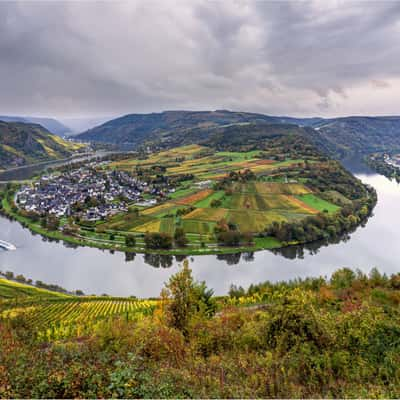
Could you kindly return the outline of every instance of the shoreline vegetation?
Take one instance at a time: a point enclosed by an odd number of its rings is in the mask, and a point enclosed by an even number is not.
[[[75,296],[41,289],[0,278],[0,398],[310,398],[398,398],[400,384],[399,365],[400,343],[398,339],[400,332],[400,273],[387,276],[374,269],[368,274],[346,268],[336,270],[330,277],[319,277],[253,284],[246,289],[232,284],[226,296],[215,296],[205,283],[194,281],[187,259],[178,272],[169,278],[157,299]]]
[[[230,149],[216,152],[208,147],[193,145],[137,156],[118,154],[105,168],[103,163],[97,173],[101,176],[103,169],[121,171],[146,182],[158,192],[165,190],[172,192],[162,197],[158,196],[157,203],[143,208],[128,204],[127,211],[95,221],[87,221],[75,215],[58,218],[50,214],[27,211],[16,204],[18,184],[7,183],[0,194],[0,212],[9,218],[16,220],[31,231],[53,240],[60,240],[74,246],[85,246],[114,251],[133,253],[170,255],[188,255],[229,254],[267,250],[272,250],[324,240],[335,239],[348,233],[368,219],[377,201],[376,192],[343,169],[339,163],[321,156],[315,149],[298,138],[286,138],[269,144],[271,150],[255,150],[252,146],[237,152]],[[99,199],[88,197],[84,202],[72,206],[81,210],[99,203]],[[64,165],[56,171],[60,174],[78,167]]]

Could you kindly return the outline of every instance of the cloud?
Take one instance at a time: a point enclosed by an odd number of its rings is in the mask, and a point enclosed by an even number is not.
[[[398,67],[400,63],[400,2],[269,2],[235,1],[228,2],[168,1],[70,2],[0,2],[0,113],[48,115],[71,117],[124,114],[130,112],[145,112],[169,109],[209,109],[224,108],[277,114],[316,115],[398,113],[394,99],[398,99],[400,75]],[[360,96],[369,96],[368,101]]]

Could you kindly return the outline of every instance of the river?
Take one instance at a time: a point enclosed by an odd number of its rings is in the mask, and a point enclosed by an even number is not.
[[[334,244],[315,244],[308,249],[300,248],[287,249],[281,254],[267,251],[231,256],[196,256],[188,258],[196,279],[203,280],[219,295],[226,294],[231,283],[247,287],[251,284],[267,280],[273,281],[293,279],[298,277],[319,276],[330,276],[335,269],[346,266],[368,272],[374,267],[378,267],[380,271],[390,274],[400,271],[400,215],[399,211],[400,197],[400,185],[380,175],[373,173],[363,166],[358,164],[346,165],[363,181],[375,187],[378,194],[378,202],[373,214],[364,227],[360,227],[346,239]],[[86,247],[72,248],[60,243],[50,242],[38,235],[33,235],[19,224],[0,217],[0,239],[16,245],[17,251],[0,251],[0,270],[21,273],[31,279],[59,285],[69,290],[81,289],[87,294],[107,294],[119,296],[135,295],[139,297],[157,296],[170,275],[176,272],[182,260],[175,257],[146,256],[139,254],[114,253]]]

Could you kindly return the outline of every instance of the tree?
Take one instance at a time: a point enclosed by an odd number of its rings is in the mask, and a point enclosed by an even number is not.
[[[161,233],[157,232],[151,233],[147,232],[144,239],[146,247],[152,249],[168,249],[172,247],[172,237],[169,235],[165,233]]]
[[[333,273],[330,281],[331,285],[336,289],[342,289],[349,288],[352,284],[356,277],[355,273],[350,269],[348,268],[343,268],[338,270]]]
[[[237,286],[233,284],[231,284],[230,288],[228,293],[230,297],[234,298],[238,298],[245,295],[245,291],[243,287],[241,286]]]
[[[218,242],[222,245],[231,246],[237,246],[240,244],[241,238],[242,236],[240,232],[236,231],[222,231],[224,232],[220,232],[217,234],[217,238]]]
[[[205,316],[212,316],[215,312],[216,307],[212,297],[213,293],[212,289],[207,289],[205,282],[198,282],[194,281],[188,260],[184,260],[182,268],[174,275],[170,277],[169,281],[161,293],[164,306],[164,314],[168,325],[180,330],[184,335],[188,334],[189,323],[192,318],[200,313]]]
[[[180,227],[177,227],[175,231],[174,238],[174,239],[176,246],[180,247],[184,247],[187,245],[188,241],[184,229]]]
[[[136,243],[136,238],[132,235],[127,235],[125,238],[125,243],[126,247],[135,247]]]
[[[42,219],[41,222],[41,226],[46,229],[53,231],[57,230],[59,228],[60,224],[60,223],[59,219],[55,216],[50,214]]]
[[[216,208],[221,207],[222,203],[223,202],[219,199],[213,199],[210,204],[210,205],[212,208]]]
[[[14,279],[14,273],[11,271],[6,271],[4,275],[6,278],[7,279],[11,280]]]

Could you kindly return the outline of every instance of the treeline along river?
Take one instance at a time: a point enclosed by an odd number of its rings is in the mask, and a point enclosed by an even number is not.
[[[267,280],[275,281],[292,279],[302,277],[325,275],[329,276],[336,268],[343,267],[359,268],[366,273],[376,266],[381,272],[389,274],[400,271],[400,214],[399,210],[400,198],[400,188],[399,184],[373,172],[358,162],[344,162],[347,168],[357,175],[362,181],[376,188],[378,195],[378,201],[373,214],[364,227],[360,227],[348,237],[334,243],[315,243],[309,246],[287,248],[279,252],[264,251],[250,254],[215,256],[199,256],[189,257],[196,278],[204,281],[218,294],[226,294],[231,283],[245,287],[251,284]],[[59,285],[69,290],[81,289],[87,294],[106,294],[122,296],[135,295],[139,297],[157,296],[165,282],[179,267],[183,257],[116,253],[85,247],[74,248],[59,242],[52,242],[23,228],[19,223],[0,217],[0,239],[16,245],[17,251],[0,251],[0,270],[22,274],[31,279]]]

